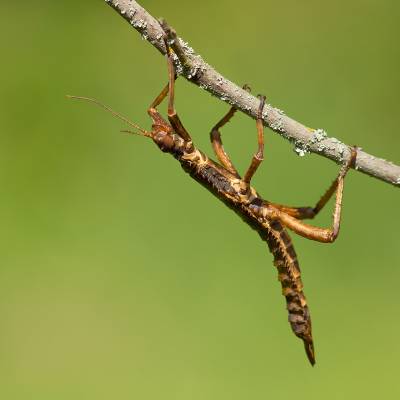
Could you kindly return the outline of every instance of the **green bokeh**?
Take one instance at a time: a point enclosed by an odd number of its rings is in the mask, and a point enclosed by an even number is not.
[[[265,244],[230,211],[184,174],[173,158],[161,154],[148,139],[118,134],[123,124],[91,105],[65,100],[65,93],[97,97],[144,127],[150,126],[145,110],[167,79],[165,60],[103,1],[71,1],[3,2],[0,7],[0,102],[0,217],[0,399],[16,399],[186,399],[392,399],[400,397],[399,290],[400,275],[399,230],[399,189],[352,171],[346,182],[341,235],[335,245],[323,245],[294,236],[312,315],[317,358],[315,369],[308,365],[301,342],[291,333],[275,269]],[[255,92],[266,93],[269,102],[310,127],[320,127],[347,143],[356,143],[371,153],[400,163],[399,106],[399,68],[400,2],[394,0],[276,1],[231,2],[219,1],[185,2],[181,0],[142,2],[154,16],[165,16],[189,43],[223,74],[237,83],[249,83]],[[318,156],[297,157],[289,144],[267,130],[266,160],[255,179],[255,187],[268,199],[290,204],[311,205],[319,198],[339,167]],[[177,82],[176,107],[199,147],[210,153],[208,131],[228,107],[182,79]],[[240,114],[224,131],[224,143],[241,172],[245,169],[256,146],[255,122]],[[330,225],[331,205],[316,222]]]

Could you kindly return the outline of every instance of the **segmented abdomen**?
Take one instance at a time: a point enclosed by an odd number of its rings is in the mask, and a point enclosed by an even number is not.
[[[290,237],[279,221],[270,221],[268,229],[264,233],[260,233],[262,237],[268,244],[270,250],[274,257],[274,264],[278,270],[278,278],[282,286],[282,294],[286,297],[287,308],[289,315],[289,321],[294,334],[303,340],[307,355],[312,365],[314,365],[315,361],[310,314],[303,291],[303,285],[301,279],[300,268],[297,259]]]
[[[274,263],[278,270],[278,276],[282,286],[282,292],[286,299],[290,323],[294,334],[303,340],[307,355],[312,365],[315,363],[310,314],[303,291],[303,286],[300,274],[300,269],[294,249],[289,236],[279,221],[267,219],[263,212],[266,203],[257,196],[253,199],[247,198],[247,205],[242,199],[243,195],[232,182],[238,179],[227,171],[222,171],[213,161],[208,159],[204,154],[195,148],[188,152],[177,150],[172,154],[181,162],[183,169],[232,209],[247,223],[260,234],[261,238],[266,241],[274,257]]]

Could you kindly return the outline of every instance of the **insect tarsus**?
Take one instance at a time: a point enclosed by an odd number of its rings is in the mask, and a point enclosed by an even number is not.
[[[169,79],[167,84],[149,107],[148,113],[152,120],[152,131],[146,131],[95,99],[73,96],[69,97],[91,101],[104,108],[136,129],[139,135],[150,137],[162,151],[172,154],[180,163],[185,171],[233,210],[249,225],[258,232],[261,238],[266,241],[274,259],[274,264],[277,268],[279,280],[282,286],[282,292],[286,299],[289,321],[294,334],[303,340],[307,357],[313,366],[315,359],[310,313],[304,293],[299,264],[290,238],[285,227],[309,239],[327,243],[334,241],[339,233],[343,187],[345,175],[354,163],[357,155],[357,147],[351,148],[349,157],[340,170],[338,175],[326,192],[317,203],[315,207],[294,207],[273,203],[263,199],[249,183],[263,160],[264,142],[264,132],[262,112],[265,104],[265,96],[259,96],[260,102],[256,123],[258,142],[258,151],[253,155],[250,165],[242,178],[224,149],[219,131],[232,117],[236,111],[236,107],[231,107],[227,114],[211,129],[210,137],[214,151],[219,162],[210,159],[194,145],[190,135],[183,125],[174,107],[174,86],[176,77],[172,57],[172,51],[165,40]],[[314,218],[325,205],[335,192],[336,194],[332,228],[320,228],[303,222],[302,220]],[[168,95],[167,121],[162,117],[157,108]]]

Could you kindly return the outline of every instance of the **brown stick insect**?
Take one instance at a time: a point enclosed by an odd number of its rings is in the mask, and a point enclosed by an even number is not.
[[[335,180],[314,207],[293,207],[272,203],[263,199],[251,185],[251,180],[263,160],[264,148],[264,130],[262,116],[265,100],[265,96],[258,96],[260,100],[256,125],[258,140],[258,150],[253,156],[249,167],[242,178],[225,151],[221,139],[220,129],[232,118],[236,111],[234,106],[212,129],[210,135],[212,146],[218,161],[213,161],[195,146],[190,135],[184,127],[174,107],[174,88],[176,76],[173,61],[173,51],[165,39],[169,81],[147,110],[152,120],[151,131],[144,130],[123,116],[96,100],[84,97],[68,96],[74,98],[91,101],[104,108],[137,130],[137,134],[151,138],[160,149],[176,158],[186,172],[234,211],[252,228],[258,232],[262,240],[266,241],[274,259],[274,264],[278,270],[278,277],[282,287],[282,292],[286,299],[289,321],[294,334],[303,340],[307,356],[311,364],[315,365],[315,357],[309,308],[304,294],[299,265],[291,240],[285,227],[306,238],[326,243],[333,242],[338,236],[340,225],[344,178],[355,161],[357,154],[357,147],[350,148],[350,157],[342,166]],[[301,220],[314,218],[325,205],[335,192],[336,194],[332,227],[324,229],[307,224]],[[161,116],[156,107],[168,96],[168,122]]]

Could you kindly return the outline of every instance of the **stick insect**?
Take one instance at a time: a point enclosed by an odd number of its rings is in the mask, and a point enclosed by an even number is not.
[[[283,294],[287,301],[288,319],[294,334],[303,341],[306,353],[311,365],[315,365],[315,357],[310,313],[304,293],[298,260],[290,238],[285,228],[309,239],[327,243],[333,242],[338,236],[340,225],[344,178],[355,161],[357,154],[357,147],[350,148],[350,157],[342,166],[335,180],[314,207],[292,207],[266,201],[251,185],[251,180],[264,158],[264,131],[262,113],[265,103],[265,96],[258,96],[260,101],[256,123],[258,142],[258,150],[253,156],[249,167],[242,178],[224,149],[221,137],[220,130],[233,116],[237,110],[232,106],[228,112],[212,129],[210,135],[212,146],[218,161],[214,161],[195,146],[190,135],[183,125],[174,107],[174,100],[176,75],[172,57],[173,51],[165,40],[167,52],[166,56],[168,68],[168,82],[149,107],[147,111],[152,120],[151,132],[143,129],[120,114],[94,99],[75,96],[67,97],[91,101],[102,107],[134,128],[136,132],[124,131],[151,138],[162,151],[170,154],[179,161],[184,170],[194,179],[201,184],[240,216],[251,228],[255,229],[268,246],[273,256]],[[312,219],[320,212],[335,192],[336,194],[332,227],[324,229],[304,223],[302,219]],[[167,96],[168,106],[167,121],[162,117],[157,108]]]

